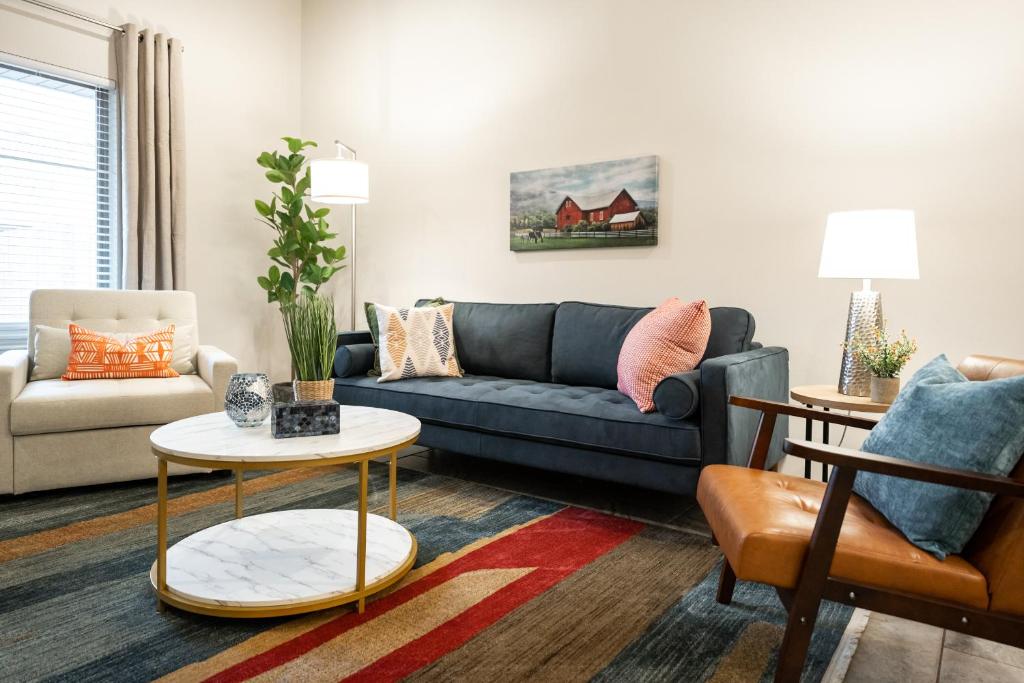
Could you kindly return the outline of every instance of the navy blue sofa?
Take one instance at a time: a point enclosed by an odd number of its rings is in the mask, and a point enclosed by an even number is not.
[[[557,304],[501,304],[454,302],[454,334],[459,361],[466,374],[461,378],[418,378],[382,383],[366,374],[372,366],[374,350],[369,332],[340,333],[336,356],[334,397],[339,403],[389,408],[417,416],[423,425],[419,443],[428,447],[677,493],[693,494],[702,466],[715,463],[745,464],[756,427],[758,413],[726,404],[730,394],[788,401],[788,351],[780,347],[764,347],[753,341],[754,318],[740,308],[711,308],[712,329],[707,351],[697,369],[664,379],[653,394],[658,412],[642,414],[632,400],[616,390],[618,355],[627,332],[651,309],[572,302]],[[771,462],[778,460],[787,423],[780,418],[771,449]]]

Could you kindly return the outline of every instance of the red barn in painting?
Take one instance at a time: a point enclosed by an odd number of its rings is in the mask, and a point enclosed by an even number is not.
[[[556,217],[556,229],[560,231],[577,224],[581,221],[592,223],[608,222],[615,216],[621,214],[628,214],[639,210],[636,202],[624,188],[617,191],[600,195],[588,195],[566,196],[555,211]]]

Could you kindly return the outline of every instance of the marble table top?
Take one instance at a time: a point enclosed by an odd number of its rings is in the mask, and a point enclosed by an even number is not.
[[[340,433],[335,435],[274,439],[271,433],[269,419],[257,427],[247,428],[237,427],[224,412],[212,413],[184,419],[160,427],[151,434],[150,441],[155,450],[183,458],[249,463],[292,462],[323,459],[374,452],[405,443],[419,436],[421,424],[415,417],[395,411],[368,407],[341,405],[340,410]]]
[[[167,586],[176,593],[189,598],[227,606],[247,607],[276,606],[321,600],[356,591],[356,571],[357,512],[349,510],[305,509],[265,513],[228,521],[200,531],[178,542],[167,551]],[[367,514],[366,586],[391,575],[405,563],[413,552],[412,535],[396,522],[374,514]]]

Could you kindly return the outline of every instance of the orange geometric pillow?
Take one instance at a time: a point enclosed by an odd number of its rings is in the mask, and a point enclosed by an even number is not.
[[[674,296],[640,319],[627,335],[620,350],[617,369],[617,389],[634,400],[641,412],[648,413],[656,410],[652,395],[659,382],[670,375],[693,370],[705,353],[711,330],[710,312],[704,299],[685,304]]]
[[[116,339],[81,327],[72,323],[69,327],[71,346],[67,370],[62,376],[62,380],[133,378],[151,377],[168,378],[178,377],[179,373],[170,367],[173,360],[173,340],[175,328],[173,324],[163,329],[122,342]]]

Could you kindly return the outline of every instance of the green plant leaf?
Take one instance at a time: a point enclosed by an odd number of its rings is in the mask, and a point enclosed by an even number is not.
[[[281,138],[287,144],[288,148],[291,153],[295,153],[299,151],[302,147],[302,140],[295,138],[286,136]]]
[[[294,197],[294,193],[286,186],[281,188],[281,197],[283,202],[287,204],[291,202]]]
[[[274,168],[275,166],[274,155],[269,152],[262,152],[257,159],[258,165],[268,168]]]
[[[302,147],[318,147],[318,144],[314,141],[308,140],[302,142]]]
[[[313,214],[315,218],[322,218],[326,216],[330,213],[330,207],[324,207],[316,210]]]
[[[265,216],[270,216],[273,212],[270,206],[266,202],[256,199],[255,204],[256,209],[260,215]]]
[[[303,195],[309,190],[311,183],[311,177],[308,170],[296,185],[296,193]]]
[[[258,276],[257,281],[260,287],[265,290],[270,290],[273,286],[271,282],[267,277],[263,276]]]
[[[285,181],[285,177],[280,171],[276,170],[268,170],[265,174],[266,178],[271,182],[280,183]]]
[[[279,283],[281,278],[281,274],[280,270],[276,265],[272,265],[268,272],[269,281],[275,285]]]

